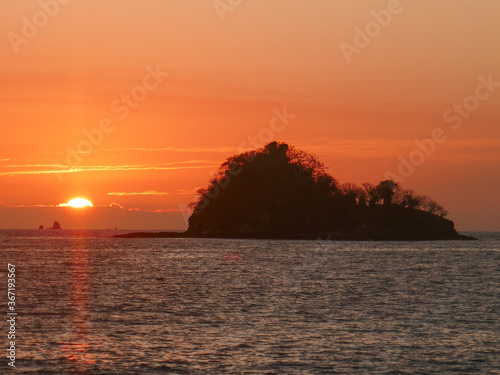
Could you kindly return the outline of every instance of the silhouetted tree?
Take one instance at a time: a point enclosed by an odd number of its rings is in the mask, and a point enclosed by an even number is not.
[[[353,206],[359,203],[360,193],[360,189],[356,184],[352,183],[345,183],[341,185],[340,190],[344,196],[348,204],[349,204]]]
[[[374,205],[379,203],[381,198],[380,197],[379,193],[376,186],[370,183],[364,183],[363,182],[362,187],[364,189],[367,202],[369,206],[374,206]]]
[[[440,205],[432,199],[428,197],[424,196],[423,198],[422,196],[421,210],[442,217],[448,216],[448,212]]]
[[[415,209],[419,209],[421,204],[422,200],[421,196],[417,195],[413,190],[399,189],[395,194],[393,198],[393,204],[402,206],[406,208]]]
[[[383,205],[387,206],[392,204],[392,200],[397,190],[400,189],[399,185],[395,182],[391,180],[386,180],[379,183],[376,188],[378,194],[383,201]]]

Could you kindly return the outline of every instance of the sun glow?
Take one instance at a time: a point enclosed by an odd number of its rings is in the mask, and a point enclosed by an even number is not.
[[[89,200],[82,198],[76,198],[71,200],[67,203],[63,203],[59,205],[62,207],[69,207],[78,208],[89,207],[93,207],[93,205]]]

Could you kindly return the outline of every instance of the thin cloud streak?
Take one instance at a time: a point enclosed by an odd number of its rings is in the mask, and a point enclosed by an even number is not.
[[[0,202],[0,206],[2,206],[12,208],[32,208],[39,207],[43,208],[47,207],[52,208],[57,208],[62,206],[56,205],[41,205],[43,204],[31,205],[13,204],[6,203],[2,202]]]
[[[214,163],[209,165],[189,166],[179,166],[175,167],[161,166],[135,165],[111,166],[83,166],[66,169],[69,167],[62,165],[45,165],[44,168],[51,167],[52,170],[22,171],[4,172],[0,172],[0,176],[36,175],[40,175],[57,174],[61,173],[65,174],[87,172],[100,172],[123,171],[154,171],[162,170],[166,171],[171,170],[198,169],[211,168],[221,163]],[[28,166],[16,166],[19,168]],[[41,166],[32,166],[35,167],[43,167]]]
[[[179,148],[171,147],[157,148],[153,148],[138,147],[134,148],[113,148],[103,149],[102,151],[116,152],[117,151],[138,151],[151,152],[164,151],[185,152],[218,152],[222,153],[237,152],[239,148],[235,147],[201,147]]]
[[[166,209],[148,210],[149,211],[142,210],[142,212],[161,213],[169,213],[188,212],[193,212],[189,209],[182,209],[177,208],[173,209]]]
[[[196,191],[200,188],[194,188],[192,189],[176,189],[176,192],[171,194],[184,195],[192,195],[196,194]]]
[[[305,143],[300,141],[290,142],[297,143],[299,148],[305,149],[311,152],[326,154],[342,158],[363,159],[389,158],[396,157],[407,154],[416,148],[415,140],[403,139],[366,139],[326,140],[323,139]],[[435,145],[437,149],[443,149],[442,153],[436,152],[432,157],[435,161],[456,162],[487,162],[500,160],[500,155],[497,150],[500,146],[500,139],[473,139],[469,140],[459,139],[449,139],[442,144]]]
[[[107,195],[112,196],[155,196],[178,195],[194,195],[197,189],[177,189],[173,192],[158,192],[154,190],[149,190],[142,192],[108,192]]]
[[[165,209],[145,210],[140,208],[126,208],[120,204],[116,203],[111,203],[108,205],[97,205],[93,206],[85,207],[86,210],[93,210],[103,208],[116,208],[124,211],[133,212],[159,213],[167,213],[186,212],[190,212],[190,209],[181,209],[177,208]],[[74,209],[73,207],[62,204],[55,205],[53,204],[48,204],[44,205],[40,204],[34,205],[16,204],[12,204],[0,202],[0,206],[11,208],[45,208],[68,209]]]
[[[184,148],[174,147],[126,147],[122,148],[106,148],[93,150],[93,152],[116,152],[123,151],[154,152],[162,152],[169,151],[182,153],[187,152],[200,153],[207,152],[230,153],[235,153],[239,151],[239,147],[188,147]],[[44,154],[65,154],[67,151],[45,151]],[[85,152],[74,152],[77,154],[86,155]]]
[[[147,166],[145,167],[156,166],[162,166],[180,164],[192,164],[211,163],[219,166],[220,162],[213,160],[187,160],[185,161],[176,161],[168,163],[150,164],[126,164],[121,167],[127,167],[129,166],[136,167]],[[54,164],[17,164],[5,165],[1,168],[47,168],[51,167],[58,166],[66,168],[71,168],[66,165],[62,164],[59,165],[54,163]],[[101,165],[90,165],[86,166],[82,166],[81,168],[95,168],[104,167]]]
[[[178,208],[166,209],[146,210],[139,208],[128,208],[130,209],[126,209],[126,211],[131,212],[136,212],[155,213],[171,213],[188,212],[192,212],[189,208],[183,209]]]
[[[139,192],[108,192],[107,195],[112,196],[165,196],[171,194],[167,192],[158,192],[154,190],[147,190],[149,191]]]
[[[66,203],[56,204],[39,204],[33,205],[25,204],[13,204],[2,202],[0,202],[0,206],[3,206],[11,208],[73,208]],[[122,209],[125,209],[120,204],[116,203],[112,203],[108,205],[100,205],[84,207],[86,208],[84,209],[103,208],[109,208],[118,207]]]
[[[170,165],[183,164],[212,163],[219,166],[220,162],[211,160],[189,160],[187,161],[181,161],[165,163],[151,164],[142,164],[126,165],[122,165],[122,167],[131,167],[129,166],[135,167],[148,166],[146,167],[153,166],[166,166]],[[30,164],[10,165],[6,165],[1,168],[42,168],[53,167],[58,166],[66,168],[71,168],[66,165],[62,164],[59,165],[54,163],[55,164]],[[79,168],[93,168],[104,167],[102,166],[91,165],[87,166],[82,166]]]

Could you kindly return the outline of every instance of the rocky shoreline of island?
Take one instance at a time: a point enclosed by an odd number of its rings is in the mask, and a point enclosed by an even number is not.
[[[194,239],[198,238],[213,239],[238,239],[261,240],[306,240],[339,241],[452,241],[456,240],[463,241],[477,241],[477,238],[457,233],[457,236],[449,237],[432,238],[426,237],[419,238],[413,237],[406,237],[402,236],[398,237],[369,237],[361,238],[330,235],[330,234],[317,236],[305,235],[293,237],[271,236],[262,237],[260,236],[221,236],[199,235],[190,235],[185,232],[135,232],[133,233],[122,234],[111,236],[114,238],[179,238]]]

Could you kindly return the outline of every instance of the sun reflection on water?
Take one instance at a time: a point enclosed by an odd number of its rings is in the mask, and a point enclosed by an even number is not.
[[[94,356],[90,352],[94,346],[98,348],[99,344],[87,342],[90,329],[88,306],[88,256],[87,249],[80,244],[71,251],[71,291],[73,332],[71,332],[71,341],[61,343],[62,356],[67,359],[74,368],[75,373],[82,374],[86,374],[90,367],[96,363]]]

